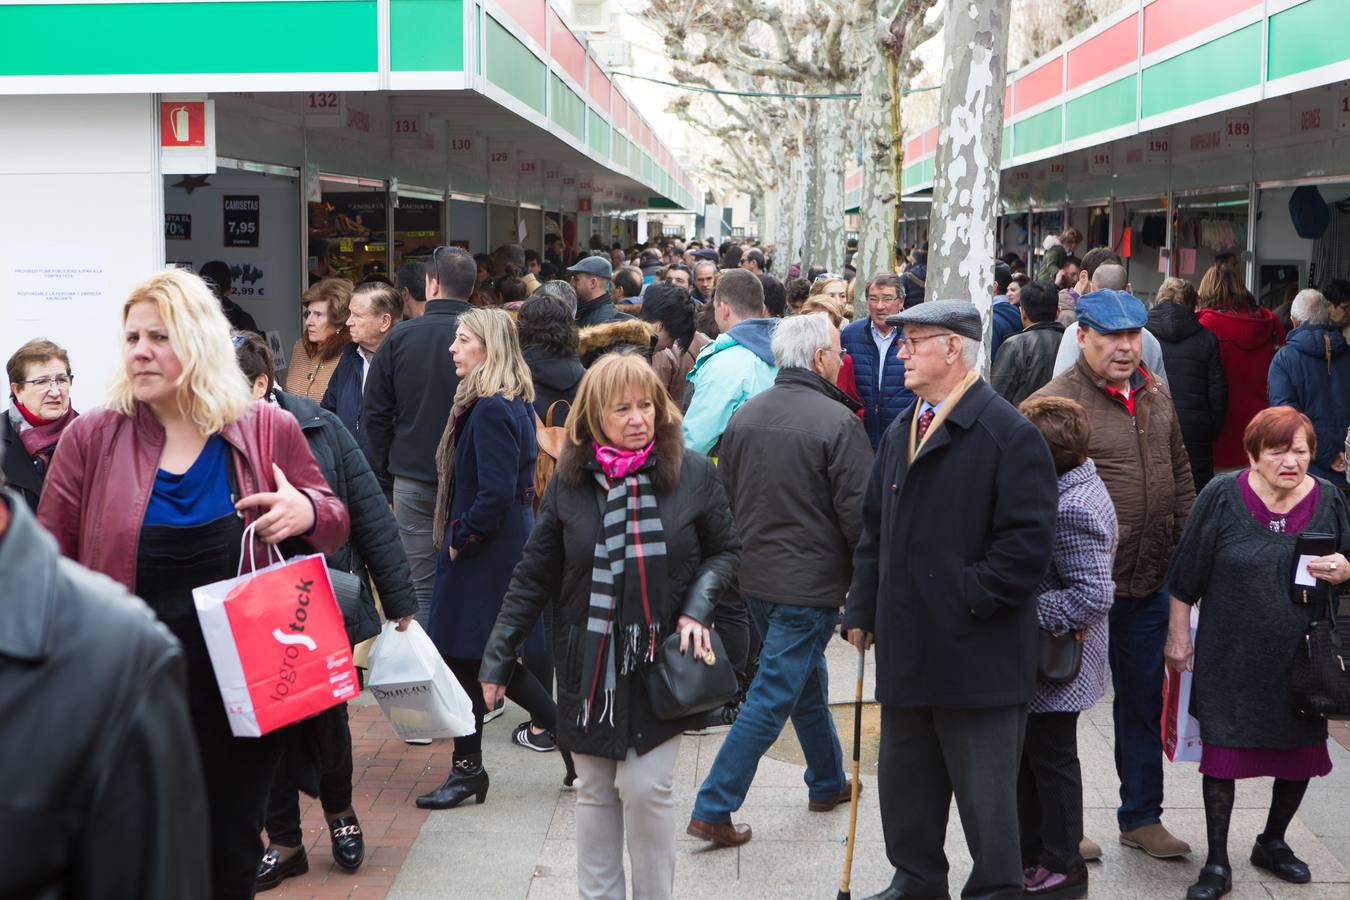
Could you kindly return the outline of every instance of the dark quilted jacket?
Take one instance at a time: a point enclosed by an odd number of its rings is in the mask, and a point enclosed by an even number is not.
[[[884,364],[880,395],[877,390],[877,366],[881,364],[877,347],[870,331],[870,319],[863,319],[844,328],[841,334],[841,344],[852,360],[856,390],[863,407],[863,421],[871,445],[875,449],[886,429],[897,416],[913,403],[914,395],[904,386],[904,365],[895,353],[897,343],[892,342]],[[899,341],[904,335],[899,331],[894,341]]]
[[[1213,477],[1213,459],[1212,444],[1222,429],[1228,406],[1228,384],[1223,370],[1218,341],[1212,332],[1202,326],[1188,307],[1174,302],[1161,302],[1149,311],[1147,328],[1160,342],[1168,380],[1197,491]]]

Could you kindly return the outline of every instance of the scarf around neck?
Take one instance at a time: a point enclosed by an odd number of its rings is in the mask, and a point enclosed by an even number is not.
[[[917,429],[919,417],[918,412],[923,403],[922,399],[915,399],[915,414],[911,418],[908,445],[909,449],[908,460],[912,463],[924,445],[937,431],[939,426],[943,423],[965,394],[979,379],[978,371],[970,370],[942,402],[922,439],[919,439]]]
[[[39,477],[44,476],[61,435],[65,429],[78,415],[72,405],[63,416],[53,421],[39,420],[35,425],[34,420],[38,418],[30,413],[16,398],[11,397],[11,420],[25,450],[34,461]]]
[[[624,478],[641,468],[648,458],[654,446],[655,439],[647,445],[637,450],[625,450],[597,443],[594,446],[595,457],[607,478],[611,480]]]
[[[605,491],[604,514],[594,553],[587,626],[583,640],[581,682],[582,702],[576,723],[588,735],[595,726],[614,729],[615,695],[619,677],[633,675],[638,667],[653,660],[664,630],[663,618],[671,608],[664,532],[649,472],[655,464],[648,447],[643,461],[622,477],[611,479],[601,472],[593,473],[601,489]]]
[[[437,473],[437,493],[432,535],[434,548],[439,550],[447,543],[445,534],[453,492],[453,470],[456,441],[479,395],[470,385],[472,378],[462,379],[457,388],[452,408],[437,448],[435,458]]]

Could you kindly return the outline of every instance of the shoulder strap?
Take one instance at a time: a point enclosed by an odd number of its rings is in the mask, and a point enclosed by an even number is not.
[[[562,427],[560,426],[554,426],[552,421],[554,409],[560,404],[564,404],[570,412],[571,403],[564,399],[560,399],[553,402],[547,409],[544,423],[546,427]],[[538,418],[536,412],[536,419]]]

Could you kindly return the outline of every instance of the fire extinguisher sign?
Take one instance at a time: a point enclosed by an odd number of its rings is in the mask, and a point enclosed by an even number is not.
[[[260,213],[260,199],[258,195],[223,195],[223,209],[224,213],[223,242],[226,247],[259,247]]]

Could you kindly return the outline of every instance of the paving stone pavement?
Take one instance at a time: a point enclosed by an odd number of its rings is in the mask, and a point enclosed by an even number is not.
[[[334,868],[319,808],[310,801],[302,809],[312,871],[268,896],[301,897],[476,898],[575,898],[574,791],[561,787],[562,765],[556,754],[535,754],[510,744],[510,731],[525,715],[513,705],[484,731],[485,762],[493,779],[486,804],[427,814],[412,806],[412,797],[439,784],[449,762],[445,743],[413,748],[396,740],[366,695],[352,708],[356,769],[355,806],[367,833],[368,863],[355,875]],[[735,818],[753,825],[755,838],[740,849],[715,849],[682,833],[696,791],[714,759],[723,736],[683,737],[677,768],[677,898],[833,898],[837,892],[848,822],[847,806],[827,814],[808,813],[801,767],[765,757],[743,809]],[[1109,697],[1080,720],[1080,755],[1083,764],[1086,832],[1104,846],[1104,860],[1091,866],[1091,897],[1127,900],[1181,899],[1203,861],[1205,839],[1199,777],[1195,764],[1166,764],[1167,825],[1196,849],[1188,861],[1157,861],[1117,844],[1114,815],[1118,787],[1112,757]],[[1304,886],[1287,885],[1247,863],[1249,843],[1263,826],[1269,795],[1269,780],[1240,784],[1229,849],[1235,865],[1233,900],[1350,900],[1350,751],[1333,743],[1334,774],[1315,781],[1289,834],[1290,843],[1312,867],[1315,882]],[[884,852],[874,778],[864,777],[853,876],[853,897],[861,898],[886,886],[892,873]],[[852,702],[856,656],[840,641],[830,649],[831,702]],[[970,860],[954,807],[948,822],[948,848],[954,897],[969,872]]]

